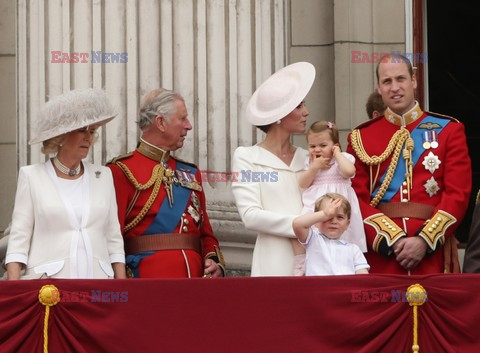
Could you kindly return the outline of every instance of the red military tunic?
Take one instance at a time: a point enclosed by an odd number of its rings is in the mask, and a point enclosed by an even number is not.
[[[401,117],[387,109],[385,116],[371,120],[357,127],[348,137],[348,146],[347,151],[355,156],[356,174],[351,183],[357,194],[364,222],[368,248],[367,259],[371,267],[371,273],[388,273],[407,274],[406,270],[400,266],[392,252],[392,245],[402,237],[420,236],[428,243],[427,253],[419,265],[409,272],[413,274],[444,273],[444,254],[442,246],[459,225],[466,211],[471,190],[471,166],[463,124],[452,118],[424,112],[416,105],[413,109]],[[412,139],[400,144],[395,141],[408,137]],[[414,142],[410,152],[405,150],[410,141]],[[397,152],[400,155],[396,164],[392,158]],[[402,124],[409,133],[401,130]],[[387,182],[380,188],[386,178]],[[411,161],[411,169],[407,164]]]
[[[212,230],[206,208],[205,194],[201,188],[201,174],[196,166],[177,160],[165,152],[141,140],[138,148],[133,152],[115,159],[107,165],[112,171],[116,191],[119,219],[127,250],[130,238],[147,237],[153,234],[181,234],[186,237],[198,238],[201,245],[200,253],[193,249],[177,249],[146,250],[134,254],[126,252],[127,258],[127,265],[132,270],[135,277],[146,278],[172,278],[199,277],[203,276],[203,267],[205,258],[211,258],[220,263],[223,271],[223,259],[221,255],[218,242]],[[152,200],[155,187],[155,174],[161,172],[164,177],[156,197]],[[172,183],[171,200],[170,204],[168,193],[168,179]],[[139,190],[140,185],[144,185],[145,190]],[[187,182],[180,185],[181,181]],[[149,199],[153,202],[149,205]]]

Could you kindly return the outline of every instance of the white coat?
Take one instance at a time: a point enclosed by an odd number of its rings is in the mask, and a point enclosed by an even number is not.
[[[304,162],[309,152],[297,146],[291,165],[287,165],[276,156],[262,147],[256,146],[250,147],[237,147],[233,157],[232,168],[233,174],[237,180],[232,183],[232,189],[238,211],[246,228],[258,233],[253,254],[251,276],[288,276],[293,275],[294,261],[294,255],[290,239],[295,237],[292,226],[293,219],[300,214],[302,207],[301,189],[299,187],[297,178],[299,173],[304,170]]]
[[[87,257],[87,278],[108,278],[114,275],[111,262],[125,262],[123,241],[118,220],[114,186],[110,168],[83,163],[85,171],[82,182],[83,204],[81,225],[75,216],[73,208],[59,188],[53,165],[50,160],[44,163],[22,167],[19,172],[18,183],[6,258],[6,262],[20,262],[26,264],[25,278],[51,277],[58,278],[77,278],[77,263],[76,254],[78,241],[84,240]]]

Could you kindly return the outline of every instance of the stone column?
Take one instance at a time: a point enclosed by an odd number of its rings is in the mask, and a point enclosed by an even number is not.
[[[334,0],[334,68],[335,80],[334,84],[335,98],[335,108],[336,122],[341,130],[341,138],[344,142],[351,129],[369,119],[365,110],[365,103],[370,93],[377,87],[375,72],[380,53],[386,53],[405,50],[405,0]]]
[[[3,233],[9,224],[13,209],[17,171],[16,148],[16,130],[15,91],[15,69],[16,61],[15,38],[15,0],[9,0],[0,2],[0,44],[0,89],[0,120],[2,124],[0,136],[0,177],[2,181],[0,185],[0,259],[5,252],[7,243],[5,238],[2,242]],[[0,277],[4,274],[4,269],[0,264]]]

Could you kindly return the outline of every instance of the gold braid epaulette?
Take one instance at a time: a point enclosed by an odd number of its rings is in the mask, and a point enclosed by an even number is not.
[[[393,152],[392,158],[385,177],[377,193],[370,202],[371,207],[376,207],[384,195],[392,180],[401,152],[402,147],[405,141],[407,141],[406,150],[410,152],[413,150],[413,141],[408,130],[404,128],[402,128],[395,133],[390,140],[384,152],[379,156],[369,156],[365,150],[362,141],[359,129],[353,130],[351,134],[351,144],[356,154],[361,161],[369,166],[378,165],[385,161]],[[410,158],[409,167],[407,170],[407,174],[411,174],[411,160]],[[406,153],[403,158],[407,159]]]
[[[118,160],[115,164],[119,166],[129,180],[134,186],[136,190],[143,191],[149,189],[153,184],[153,190],[147,201],[138,215],[129,223],[125,226],[124,231],[125,233],[137,225],[145,216],[152,205],[158,194],[161,186],[165,170],[165,168],[160,164],[156,165],[153,169],[152,174],[149,180],[144,184],[139,183],[134,176],[128,167],[124,164],[119,161]]]

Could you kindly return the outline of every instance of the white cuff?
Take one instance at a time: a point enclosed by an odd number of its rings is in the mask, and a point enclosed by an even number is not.
[[[125,255],[123,254],[111,254],[110,257],[110,262],[113,263],[125,263]]]
[[[14,254],[7,254],[5,260],[5,264],[7,264],[13,262],[18,262],[26,265],[28,262],[28,257],[22,254],[16,253],[12,253]]]

